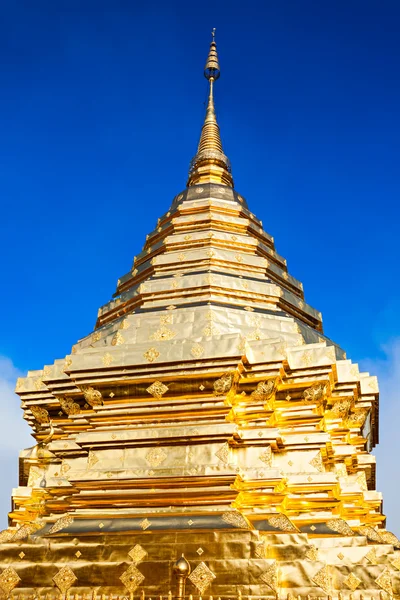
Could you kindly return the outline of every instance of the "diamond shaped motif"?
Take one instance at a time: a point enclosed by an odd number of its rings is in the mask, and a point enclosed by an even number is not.
[[[229,449],[229,445],[230,444],[226,443],[215,453],[215,456],[217,456],[219,460],[225,464],[229,464],[229,455],[230,457]]]
[[[199,358],[203,355],[204,351],[204,347],[197,343],[193,345],[191,349],[191,355],[195,358]]]
[[[11,567],[7,567],[0,576],[0,589],[8,595],[18,584],[21,579],[15,570]]]
[[[139,524],[142,530],[145,530],[150,527],[151,523],[147,518],[144,518]]]
[[[73,572],[69,567],[64,567],[59,570],[57,574],[53,578],[54,582],[58,588],[62,593],[66,593],[74,583],[78,579]]]
[[[393,596],[392,581],[390,572],[386,567],[384,570],[375,581],[379,586],[380,587],[391,596]]]
[[[25,553],[22,551],[21,551],[18,556],[19,556],[21,560],[25,557]]]
[[[342,554],[341,552],[337,554],[337,557],[340,559],[338,560],[343,560],[344,558],[343,552]]]
[[[164,384],[161,382],[157,380],[146,389],[146,391],[154,397],[159,399],[160,398],[167,392],[169,388]]]
[[[204,550],[200,547],[199,547],[196,552],[197,552],[197,553],[200,557],[204,552]]]
[[[166,459],[167,455],[162,448],[159,448],[155,447],[150,450],[145,456],[146,460],[152,467],[156,467],[163,463]]]
[[[377,558],[376,549],[374,546],[365,556],[365,557],[368,561],[370,563],[374,565],[378,564],[377,562]],[[400,566],[400,560],[399,562],[399,568]],[[393,560],[392,565],[394,562]]]
[[[352,573],[350,573],[348,577],[344,579],[344,582],[347,587],[353,591],[360,585],[361,581],[361,580]]]
[[[79,559],[82,554],[79,550],[75,553],[75,556]]]
[[[146,557],[147,553],[139,544],[136,544],[129,552],[128,554],[131,558],[135,564],[137,564],[143,560]]]
[[[132,564],[120,577],[120,579],[128,591],[132,593],[138,588],[145,578],[141,572]]]
[[[152,347],[144,353],[143,356],[148,362],[153,362],[158,358],[160,354],[156,348]]]
[[[268,467],[272,467],[272,450],[270,446],[269,445],[259,457],[260,460],[265,463]]]
[[[202,594],[216,577],[214,573],[210,570],[204,562],[201,562],[194,570],[189,576],[189,578],[191,581],[199,591],[201,595]]]
[[[309,549],[309,550],[306,551],[305,555],[309,560],[314,561],[318,560],[318,549],[313,545],[311,545]]]
[[[328,566],[325,566],[316,573],[312,579],[313,582],[323,589],[326,594],[330,594],[331,586],[330,575]]]

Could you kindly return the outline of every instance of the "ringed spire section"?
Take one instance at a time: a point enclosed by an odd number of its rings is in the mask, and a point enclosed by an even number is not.
[[[209,82],[209,93],[205,119],[202,129],[197,152],[192,161],[190,167],[187,187],[205,183],[218,183],[233,187],[233,179],[231,173],[231,169],[229,160],[223,151],[219,127],[217,121],[214,102],[214,82],[220,77],[220,70],[216,44],[215,39],[215,28],[212,33],[213,37],[204,71],[204,75]]]

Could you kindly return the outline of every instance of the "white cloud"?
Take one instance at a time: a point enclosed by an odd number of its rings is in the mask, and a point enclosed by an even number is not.
[[[400,514],[398,510],[398,495],[400,488],[400,368],[400,337],[382,347],[384,358],[380,360],[364,360],[360,362],[360,369],[367,371],[372,375],[378,375],[380,394],[379,427],[380,437],[380,442],[375,451],[377,459],[377,489],[383,493],[383,511],[387,518],[387,529],[400,537]]]
[[[20,449],[34,445],[34,441],[29,434],[29,427],[23,419],[23,415],[20,405],[20,399],[14,392],[17,378],[23,375],[13,364],[10,359],[0,356],[0,466],[1,480],[0,503],[0,530],[7,526],[7,514],[11,508],[11,494],[12,488],[18,486],[18,457]]]

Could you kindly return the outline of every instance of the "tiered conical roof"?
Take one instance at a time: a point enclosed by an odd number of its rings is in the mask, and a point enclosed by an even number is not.
[[[199,146],[190,170],[188,187],[174,198],[171,207],[148,236],[130,271],[119,279],[113,299],[99,310],[95,330],[76,344],[69,355],[17,381],[24,412],[39,445],[21,453],[20,486],[14,491],[10,527],[1,533],[0,560],[9,567],[0,576],[0,590],[17,586],[23,595],[56,587],[63,592],[161,595],[170,589],[173,563],[183,551],[194,569],[187,582],[187,594],[211,593],[222,598],[245,594],[258,597],[290,595],[319,597],[361,591],[376,595],[381,589],[391,595],[397,583],[399,540],[385,529],[381,495],[375,491],[375,461],[370,452],[378,438],[378,381],[346,358],[342,350],[323,334],[321,314],[305,302],[301,284],[288,273],[286,262],[275,250],[274,241],[248,207],[245,199],[235,191],[228,161],[223,153],[211,90],[220,72],[214,39],[205,72],[210,84],[210,97]]]

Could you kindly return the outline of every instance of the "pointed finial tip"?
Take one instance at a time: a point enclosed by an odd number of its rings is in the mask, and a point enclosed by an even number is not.
[[[212,32],[212,41],[211,41],[209,53],[205,67],[204,74],[208,80],[213,79],[213,82],[219,78],[220,72],[215,37],[216,28],[213,28],[211,34]]]

